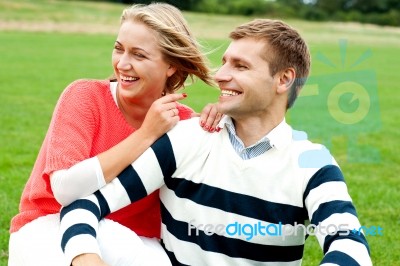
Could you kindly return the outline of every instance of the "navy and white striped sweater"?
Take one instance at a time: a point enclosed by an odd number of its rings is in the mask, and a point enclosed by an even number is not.
[[[333,158],[324,147],[303,139],[283,121],[269,137],[274,148],[263,154],[249,160],[243,160],[235,153],[225,129],[216,135],[205,132],[199,127],[197,118],[181,122],[172,130],[161,138],[137,160],[110,183],[93,195],[77,201],[62,209],[61,215],[62,247],[69,261],[80,253],[99,253],[96,240],[98,221],[108,214],[144,197],[159,188],[162,214],[162,244],[174,265],[301,265],[307,228],[318,226],[327,228],[308,233],[315,234],[325,255],[322,263],[332,263],[340,265],[371,265],[367,242],[363,234],[355,234],[349,230],[361,228],[341,172]]]

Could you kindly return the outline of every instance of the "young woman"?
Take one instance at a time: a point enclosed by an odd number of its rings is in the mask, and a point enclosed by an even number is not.
[[[60,247],[59,224],[59,212],[62,205],[67,205],[81,197],[92,193],[111,181],[157,139],[175,125],[181,119],[188,119],[195,115],[192,109],[176,102],[187,95],[175,92],[183,87],[188,77],[192,78],[197,77],[209,85],[214,85],[206,60],[180,11],[171,5],[155,3],[148,5],[135,5],[123,11],[120,28],[112,54],[112,63],[114,70],[115,80],[78,80],[69,85],[62,94],[54,111],[51,123],[30,177],[23,192],[19,212],[11,221],[9,251],[9,265],[61,265],[65,263],[64,256]],[[98,237],[101,244],[101,254],[115,265],[134,265],[146,257],[145,262],[150,265],[160,265],[157,259],[165,255],[158,243],[160,232],[160,215],[158,191],[141,200],[107,217],[102,223]],[[203,112],[202,117],[203,127],[210,131],[214,131],[220,117],[214,108],[207,106]]]

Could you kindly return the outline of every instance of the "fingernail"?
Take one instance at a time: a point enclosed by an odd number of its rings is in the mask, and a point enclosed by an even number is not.
[[[215,128],[210,128],[209,132],[212,133],[215,131]]]
[[[208,130],[207,131],[211,128],[207,125],[203,127],[206,129],[204,130]]]
[[[200,122],[201,127],[204,127],[205,122],[203,121]]]
[[[187,93],[182,93],[182,95],[185,99],[187,97]]]
[[[219,131],[223,128],[218,127],[216,130],[216,132],[221,132]]]

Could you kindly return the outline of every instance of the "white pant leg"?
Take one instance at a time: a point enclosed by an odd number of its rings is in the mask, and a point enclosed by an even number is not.
[[[100,222],[99,227],[98,240],[103,260],[108,264],[114,266],[155,266],[153,265],[162,266],[170,266],[171,263],[163,248],[157,239],[142,237],[137,236],[132,230],[113,221],[106,219]]]
[[[8,266],[51,266],[66,265],[64,254],[61,248],[61,238],[59,230],[60,221],[59,214],[50,214],[39,218],[25,225],[21,229],[10,236],[9,249],[9,259]],[[104,261],[111,266],[170,266],[171,264],[168,257],[163,249],[157,239],[139,237],[130,229],[116,222],[106,219],[99,222],[98,239],[101,255]]]
[[[65,265],[66,263],[60,244],[59,225],[59,214],[51,214],[37,219],[25,225],[18,231],[11,234],[9,242],[9,257],[8,266],[48,266]]]

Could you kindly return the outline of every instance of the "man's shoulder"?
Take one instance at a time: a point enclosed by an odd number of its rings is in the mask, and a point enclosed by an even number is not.
[[[196,117],[184,120],[179,121],[177,125],[167,133],[169,137],[174,144],[180,146],[185,145],[189,147],[193,147],[197,146],[198,147],[202,145],[206,145],[207,142],[212,142],[212,140],[216,138],[220,133],[216,132],[212,133],[205,131],[200,125],[199,117]]]
[[[335,160],[330,152],[327,147],[322,144],[316,143],[310,140],[305,132],[293,130],[293,135],[292,139],[291,148],[293,155],[298,163],[299,168],[321,168],[327,165],[335,165],[337,164]]]
[[[173,138],[178,138],[178,141],[184,142],[185,140],[187,141],[191,140],[193,141],[197,141],[203,138],[213,134],[213,133],[206,132],[200,125],[199,117],[195,117],[188,119],[184,120],[180,120],[175,127],[171,129],[168,133],[169,136]]]

